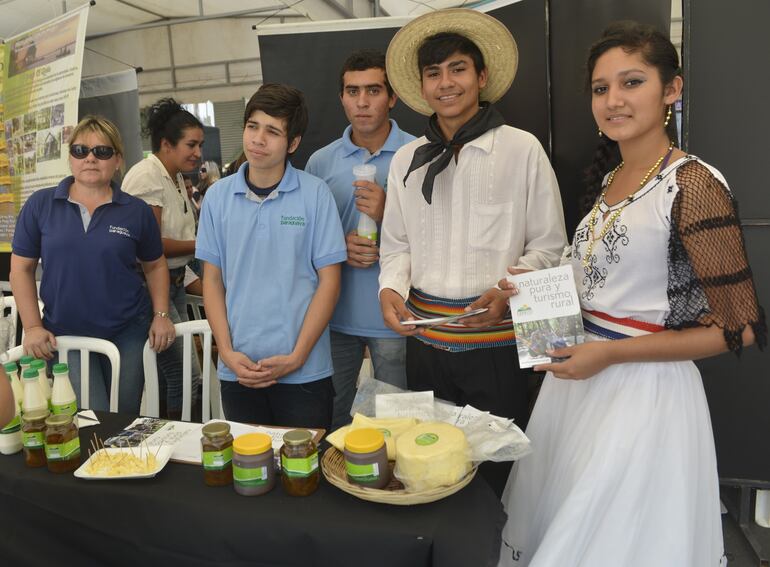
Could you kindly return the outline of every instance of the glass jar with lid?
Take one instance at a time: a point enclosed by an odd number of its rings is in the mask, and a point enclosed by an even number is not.
[[[204,483],[209,486],[223,486],[231,484],[233,479],[232,463],[233,455],[233,437],[230,432],[230,424],[223,422],[213,422],[203,426],[201,442],[202,448],[202,459],[204,470]]]
[[[48,468],[50,472],[60,473],[74,471],[80,464],[80,444],[77,426],[69,414],[57,414],[46,417],[45,450]]]
[[[50,412],[46,409],[38,409],[23,414],[22,419],[22,432],[23,452],[26,466],[33,468],[46,466],[45,443],[46,420]]]
[[[317,489],[320,479],[320,473],[318,461],[318,451],[310,431],[302,429],[288,431],[283,437],[283,445],[280,452],[281,456],[282,485],[287,494],[294,496],[306,496],[313,493]]]

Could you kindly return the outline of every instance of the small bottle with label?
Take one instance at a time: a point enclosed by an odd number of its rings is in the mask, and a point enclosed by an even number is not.
[[[80,454],[80,443],[77,425],[75,423],[72,416],[65,414],[49,415],[45,422],[46,426],[45,441],[45,453],[49,472],[59,473],[70,472],[79,467],[81,461]]]
[[[233,444],[233,478],[234,488],[237,493],[246,496],[261,495],[273,489],[275,484],[276,466],[274,460],[274,452],[272,448],[272,440],[270,436],[262,433],[249,433],[237,437]]]
[[[26,369],[30,368],[31,364],[35,357],[28,355],[23,355],[19,360],[20,372],[23,373]]]
[[[34,359],[29,367],[38,371],[38,380],[42,391],[50,408],[51,395],[52,393],[50,384],[47,376],[46,361],[39,359]]]
[[[58,363],[53,366],[54,382],[51,397],[51,409],[53,414],[63,414],[74,415],[77,411],[77,399],[73,388],[69,379],[68,366],[66,363]]]
[[[41,409],[24,413],[22,420],[22,437],[24,457],[26,466],[33,468],[46,466],[45,443],[45,436],[46,426],[45,421],[49,415],[48,409]]]
[[[4,369],[6,373],[11,381],[11,385],[14,395],[15,400],[19,408],[22,408],[23,396],[23,387],[19,376],[19,372],[15,362],[9,362],[4,365]]]
[[[283,437],[284,444],[281,448],[281,461],[282,485],[287,494],[294,496],[306,496],[312,494],[318,487],[320,479],[318,452],[310,431],[302,429],[288,431]]]
[[[214,422],[203,426],[201,442],[202,448],[202,459],[204,470],[204,483],[209,486],[222,486],[231,484],[233,480],[232,462],[233,458],[233,437],[230,433],[230,424],[223,422]]]
[[[23,373],[23,394],[22,413],[25,414],[31,411],[43,409],[49,410],[48,404],[44,395],[41,390],[38,378],[38,371],[32,368],[27,368]]]
[[[21,422],[20,415],[20,409],[18,404],[15,400],[15,392],[14,395],[14,401],[15,413],[13,418],[6,424],[0,424],[0,449],[0,453],[8,455],[19,452],[22,448]]]

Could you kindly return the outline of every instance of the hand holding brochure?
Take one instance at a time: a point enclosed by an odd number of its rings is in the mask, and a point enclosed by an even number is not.
[[[405,326],[409,325],[420,326],[434,326],[445,325],[451,323],[486,312],[489,308],[480,308],[457,315],[425,319],[418,319],[403,321],[400,323]]]
[[[579,299],[575,285],[572,266],[566,265],[560,267],[508,276],[508,280],[514,283],[518,290],[518,294],[511,297],[509,301],[515,334],[520,367],[525,368],[552,362],[546,351],[584,343],[584,334]]]

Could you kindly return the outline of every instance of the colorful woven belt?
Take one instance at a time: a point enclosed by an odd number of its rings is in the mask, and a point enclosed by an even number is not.
[[[459,352],[482,348],[488,348],[515,345],[515,337],[510,316],[492,327],[477,328],[466,327],[461,322],[426,328],[422,334],[414,336],[419,340],[436,348],[452,352]],[[424,319],[449,316],[462,314],[465,308],[478,298],[448,299],[432,296],[412,287],[406,306],[415,318]]]
[[[602,312],[585,310],[582,310],[583,324],[586,331],[598,336],[610,339],[618,339],[641,336],[665,330],[665,327],[660,325],[629,318],[617,318]]]

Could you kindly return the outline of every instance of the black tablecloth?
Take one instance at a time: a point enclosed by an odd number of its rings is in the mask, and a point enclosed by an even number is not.
[[[479,567],[496,564],[505,516],[500,502],[480,476],[458,493],[434,503],[406,507],[364,502],[323,481],[317,492],[305,498],[287,496],[278,483],[274,490],[260,497],[242,497],[230,487],[205,487],[200,466],[170,463],[153,479],[93,481],[77,479],[71,474],[52,474],[46,468],[28,469],[21,453],[0,458],[0,563],[4,565],[41,565],[46,561],[63,565],[178,565],[367,567],[390,566]],[[102,425],[81,430],[81,442],[84,449],[93,433],[104,439],[129,424],[134,416],[99,413]]]

